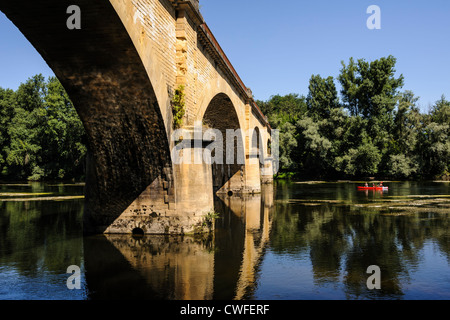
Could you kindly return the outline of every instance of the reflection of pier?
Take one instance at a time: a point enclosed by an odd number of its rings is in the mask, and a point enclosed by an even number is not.
[[[252,195],[225,197],[220,198],[225,203],[232,213],[238,217],[243,221],[244,233],[243,250],[241,264],[234,299],[239,300],[244,299],[254,287],[256,280],[256,271],[262,259],[266,245],[269,241],[271,225],[270,211],[273,206],[273,185],[263,186],[262,195]]]
[[[170,237],[170,241],[164,236],[150,236],[139,238],[133,238],[129,236],[115,235],[108,235],[107,238],[122,254],[134,269],[138,271],[152,288],[155,292],[166,292],[169,299],[180,300],[208,300],[212,298],[213,288],[214,255],[207,248],[211,246],[206,239],[195,239],[191,237]]]
[[[221,216],[217,221],[215,234],[209,237],[167,236],[153,236],[133,237],[129,235],[106,235],[85,240],[86,277],[89,290],[93,299],[118,298],[125,298],[182,300],[245,299],[250,297],[255,286],[257,270],[263,257],[265,247],[269,240],[271,221],[270,213],[273,206],[273,185],[265,185],[262,194],[239,197],[224,195],[221,199],[217,199],[216,207]]]

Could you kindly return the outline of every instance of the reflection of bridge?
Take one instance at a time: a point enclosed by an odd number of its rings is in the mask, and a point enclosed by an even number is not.
[[[129,233],[134,229],[140,229],[146,233],[161,233],[180,234],[201,231],[205,214],[213,210],[213,192],[226,193],[259,193],[262,181],[270,181],[272,177],[270,153],[271,130],[265,118],[253,100],[251,92],[243,83],[215,39],[198,10],[198,0],[183,1],[171,0],[42,0],[0,0],[0,9],[21,31],[47,62],[66,89],[86,129],[89,149],[86,197],[85,228],[87,232]],[[189,131],[197,121],[224,133],[229,129],[241,129],[243,134],[230,137],[233,141],[235,158],[244,157],[243,163],[219,164],[174,164],[171,153],[176,143],[173,138],[173,99],[175,91],[184,85],[185,113],[183,117],[183,128]],[[81,30],[70,30],[66,27],[67,9],[71,5],[77,5],[81,10]],[[260,167],[269,167],[267,176],[261,176]],[[252,161],[255,148],[262,162]],[[256,137],[257,145],[252,143]],[[224,138],[223,146],[228,144]],[[189,154],[190,149],[182,151]]]
[[[237,283],[236,290],[235,299],[240,300],[244,298],[254,287],[256,280],[256,269],[260,262],[263,256],[264,250],[269,240],[271,225],[270,211],[273,206],[273,185],[263,187],[262,198],[253,195],[240,197],[233,197],[221,198],[231,210],[231,212],[240,217],[244,222],[245,227],[244,238],[244,245],[242,257],[242,262]]]
[[[273,185],[263,186],[262,194],[239,197],[223,196],[221,202],[222,211],[227,212],[219,221],[214,238],[176,237],[155,236],[136,238],[124,235],[105,235],[106,239],[95,237],[85,239],[85,255],[87,284],[93,299],[114,298],[121,298],[129,285],[131,300],[138,295],[145,299],[159,298],[181,300],[242,299],[250,298],[255,287],[257,272],[267,244],[272,223],[273,193]],[[107,254],[102,256],[99,252]],[[127,268],[124,261],[128,262]],[[105,259],[108,263],[102,263]]]

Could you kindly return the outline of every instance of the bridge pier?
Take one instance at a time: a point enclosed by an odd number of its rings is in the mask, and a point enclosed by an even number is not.
[[[273,182],[274,173],[273,162],[274,161],[273,157],[266,157],[263,162],[265,162],[264,163],[261,169],[261,183],[264,184],[272,184]]]
[[[259,158],[257,153],[253,153],[247,156],[246,163],[246,181],[244,190],[243,194],[254,194],[261,193],[261,176],[260,163]]]
[[[190,217],[191,221],[190,223],[194,225],[195,232],[199,232],[204,231],[205,224],[211,223],[206,216],[214,211],[214,197],[212,179],[213,179],[211,163],[204,161],[204,154],[206,147],[212,142],[201,139],[197,141],[192,129],[188,131],[189,139],[184,138],[175,148],[177,153],[173,159],[177,163],[174,164],[177,187],[176,193],[177,197],[177,210],[181,215]]]
[[[239,166],[239,170],[233,169],[237,166],[233,165],[213,165],[213,180],[214,190],[216,194],[226,194],[230,195],[243,193],[245,186],[245,179],[244,175],[245,173],[245,169],[244,165]]]
[[[272,158],[265,158],[264,167],[261,163],[259,151],[255,150],[245,157],[245,165],[212,163],[205,158],[207,154],[206,150],[213,140],[204,140],[203,135],[196,132],[194,128],[187,127],[182,130],[179,137],[175,137],[174,146],[171,156],[173,162],[171,167],[166,167],[162,176],[157,179],[108,227],[104,233],[109,234],[124,234],[138,231],[145,234],[190,234],[210,232],[214,227],[214,221],[210,220],[207,214],[214,212],[214,194],[233,196],[242,196],[261,193],[262,185],[273,182],[272,167]]]
[[[234,165],[215,165],[213,170],[214,174],[214,189],[217,194],[237,195],[254,194],[261,193],[261,187],[262,181],[260,165],[258,158],[250,155],[246,158],[245,165],[240,166]],[[239,166],[239,171],[235,168]]]
[[[195,142],[194,137],[191,130],[184,130],[184,136],[182,140],[178,141],[172,153],[173,167],[173,175],[171,168],[166,168],[168,179],[157,179],[106,229],[105,234],[128,234],[138,231],[144,234],[171,234],[175,235],[186,234],[196,234],[210,232],[214,227],[214,221],[207,215],[214,211],[214,197],[212,181],[212,166],[203,160],[203,153],[209,142],[203,141]]]

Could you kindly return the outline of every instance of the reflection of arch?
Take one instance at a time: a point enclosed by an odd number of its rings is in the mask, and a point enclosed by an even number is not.
[[[169,147],[165,125],[153,87],[148,77],[146,70],[126,29],[109,1],[99,1],[79,0],[76,4],[83,8],[82,30],[69,30],[66,26],[66,10],[70,1],[41,1],[37,4],[29,0],[1,1],[0,9],[21,31],[49,65],[68,93],[83,123],[87,133],[89,150],[87,176],[85,227],[93,226],[102,226],[88,231],[101,232],[111,223],[150,185],[157,180],[170,180],[171,166]]]
[[[265,254],[266,247],[270,240],[270,235],[273,221],[271,216],[273,211],[273,202],[274,192],[273,185],[266,185],[262,187],[262,194],[240,196],[226,197],[222,195],[218,197],[225,206],[229,208],[231,216],[239,219],[239,228],[233,227],[233,237],[229,240],[233,245],[233,253],[228,260],[225,265],[218,263],[216,267],[216,271],[222,271],[217,274],[223,274],[222,268],[227,268],[229,273],[232,267],[236,268],[233,262],[239,261],[239,271],[235,271],[238,276],[233,280],[237,282],[233,298],[236,300],[247,299],[252,296],[258,276],[257,271]],[[222,252],[227,250],[219,244],[219,250]],[[228,222],[231,218],[226,216],[225,220]],[[219,254],[217,258],[222,257]]]
[[[217,145],[213,152],[222,152],[221,163],[213,163],[213,184],[215,192],[226,193],[232,191],[238,191],[242,187],[244,179],[243,174],[245,165],[244,150],[244,137],[237,112],[233,103],[229,97],[223,93],[219,93],[211,100],[202,118],[203,123],[206,127],[220,131],[222,138],[222,145]]]

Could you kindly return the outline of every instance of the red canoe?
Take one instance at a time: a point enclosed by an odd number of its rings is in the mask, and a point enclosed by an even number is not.
[[[388,190],[388,187],[366,187],[358,186],[358,188],[357,186],[358,190]]]

